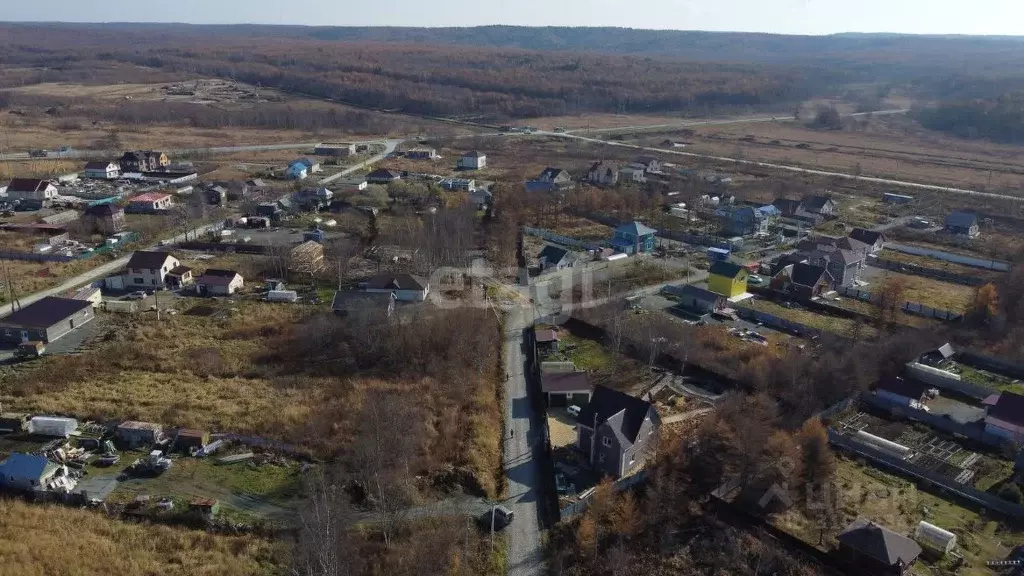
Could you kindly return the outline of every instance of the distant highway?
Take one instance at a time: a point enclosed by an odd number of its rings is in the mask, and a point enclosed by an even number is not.
[[[163,151],[169,154],[178,156],[200,154],[226,154],[242,152],[252,152],[299,149],[312,149],[320,142],[303,142],[301,143],[287,143],[263,145],[249,145],[197,148],[164,149]],[[118,150],[72,150],[64,152],[51,151],[46,157],[32,158],[27,151],[0,155],[0,161],[50,160],[73,159],[87,159],[100,157],[109,158],[120,157],[124,150]],[[362,142],[355,142],[356,144],[391,143],[398,143],[402,140],[380,139]]]
[[[722,125],[748,123],[760,123],[780,121],[792,121],[799,120],[794,116],[777,116],[767,117],[743,118],[714,119],[710,120],[686,120],[675,123],[627,126],[610,128],[586,129],[574,129],[568,130],[557,135],[586,133],[590,134],[597,133],[624,132],[646,130],[682,128],[697,126]],[[853,113],[846,116],[858,117],[872,115],[890,115],[907,113],[909,109],[893,109],[871,112]]]
[[[802,167],[705,154],[696,153],[677,150],[644,146],[594,138],[570,133],[559,133],[544,131],[538,131],[533,134],[566,138],[620,147],[680,156],[712,160],[742,165],[754,166],[815,175],[834,177],[857,181],[943,192],[990,198],[1009,200],[1017,202],[1024,202],[1024,197],[993,193],[890,179],[806,168]]]

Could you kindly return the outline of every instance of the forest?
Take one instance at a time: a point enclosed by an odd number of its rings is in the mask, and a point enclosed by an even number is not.
[[[593,111],[627,113],[678,111],[706,112],[729,107],[777,107],[806,98],[809,94],[801,75],[790,69],[737,64],[695,63],[658,58],[455,46],[436,46],[372,42],[340,42],[293,38],[218,36],[205,29],[172,28],[160,33],[90,26],[37,28],[5,25],[0,30],[0,65],[26,72],[4,76],[0,87],[83,77],[82,71],[127,63],[165,72],[222,77],[306,95],[339,100],[353,105],[425,115],[500,119]]]
[[[1024,92],[1012,92],[991,100],[983,100],[943,102],[934,107],[914,109],[914,114],[921,125],[928,129],[945,132],[963,138],[982,138],[1005,143],[1019,143],[1024,141]]]

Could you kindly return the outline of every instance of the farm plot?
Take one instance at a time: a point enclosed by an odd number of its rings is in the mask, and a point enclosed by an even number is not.
[[[989,490],[1010,478],[1014,472],[1012,462],[972,450],[952,437],[938,433],[922,424],[910,424],[895,422],[864,412],[854,412],[839,420],[834,425],[835,429],[842,433],[854,434],[862,432],[893,442],[909,449],[907,462],[951,479],[960,484],[985,491]]]

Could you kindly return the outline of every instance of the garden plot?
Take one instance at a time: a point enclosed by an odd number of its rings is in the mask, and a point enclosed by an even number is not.
[[[909,424],[890,421],[865,412],[854,412],[835,422],[832,426],[839,432],[852,435],[858,432],[864,432],[906,447],[911,451],[906,458],[907,462],[952,479],[961,484],[983,490],[987,490],[1007,479],[1012,473],[1012,462],[971,450],[951,437],[937,433],[923,424]]]

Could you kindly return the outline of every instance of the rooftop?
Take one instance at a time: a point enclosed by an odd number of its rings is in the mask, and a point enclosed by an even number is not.
[[[592,389],[586,372],[566,372],[560,371],[548,372],[543,372],[541,381],[542,389],[545,393],[561,393],[588,392]]]
[[[379,275],[369,279],[366,283],[366,288],[378,290],[382,289],[405,290],[414,290],[418,291],[425,290],[428,285],[426,280],[409,274],[400,274],[396,275]]]
[[[644,400],[597,384],[588,405],[582,409],[578,421],[587,426],[600,425],[606,422],[610,422],[618,427],[619,432],[630,442],[635,442],[642,426],[650,411],[652,404]],[[621,419],[617,416],[622,413]]]
[[[154,269],[161,268],[168,258],[174,258],[170,253],[159,251],[136,251],[132,256],[126,266],[128,269]]]
[[[162,200],[170,197],[170,194],[161,192],[148,192],[131,198],[131,202],[153,202]]]
[[[710,274],[734,279],[747,269],[739,265],[724,261],[717,261],[709,269]]]
[[[921,547],[911,539],[879,525],[864,519],[858,519],[849,525],[838,538],[840,543],[886,565],[893,566],[900,564],[906,566],[913,562],[922,552]]]
[[[47,297],[24,307],[1,319],[0,324],[8,326],[16,326],[28,328],[38,328],[43,329],[48,328],[85,309],[91,307],[92,303],[86,300],[82,300],[52,297]]]

